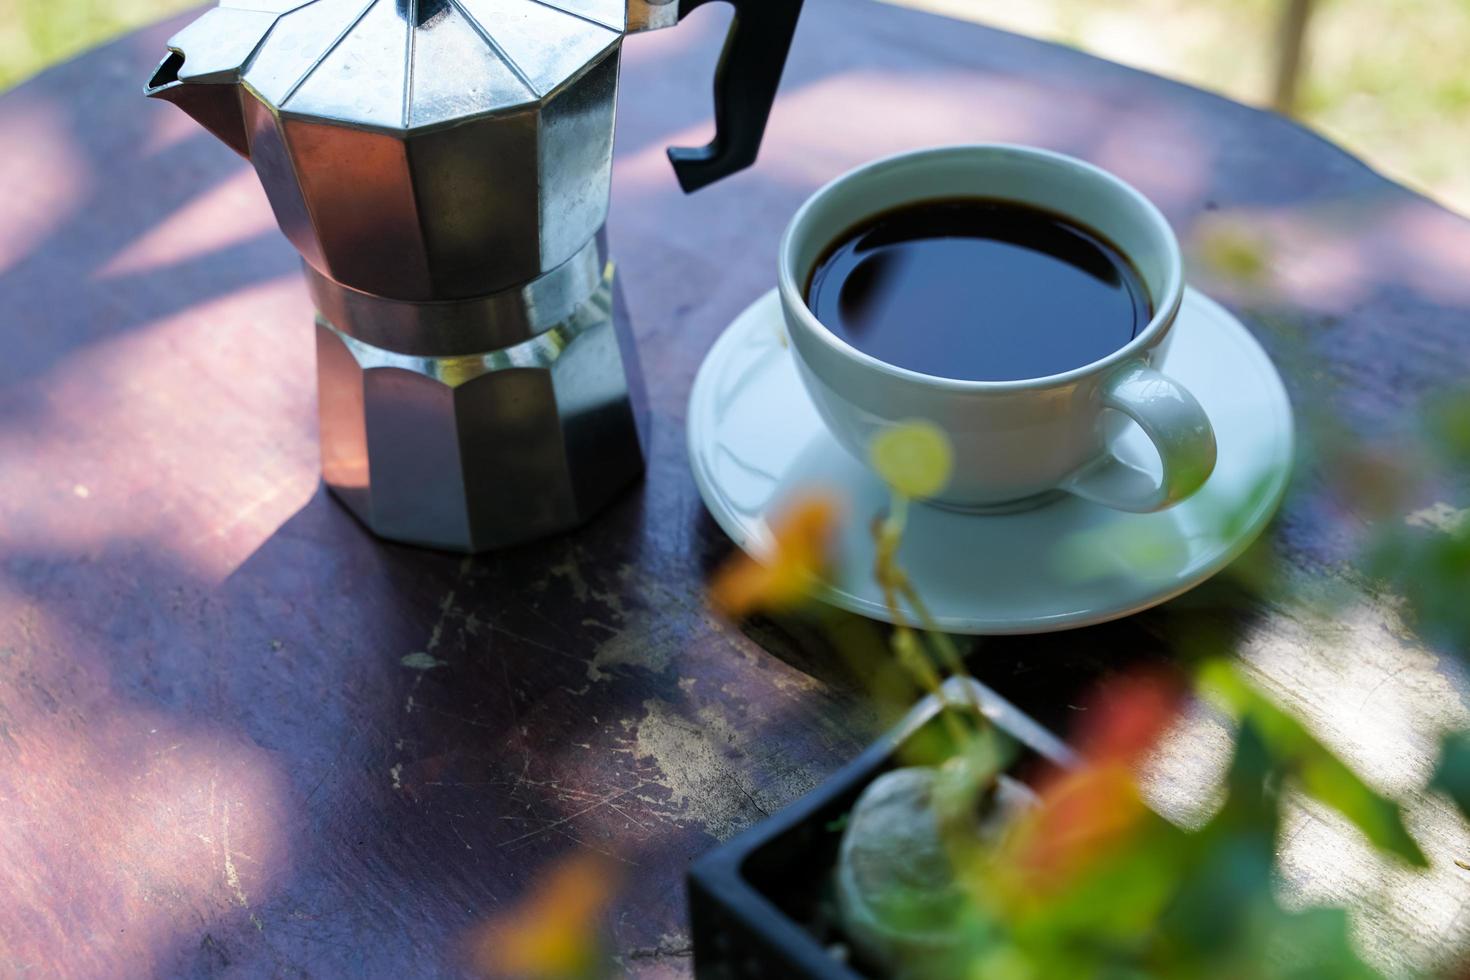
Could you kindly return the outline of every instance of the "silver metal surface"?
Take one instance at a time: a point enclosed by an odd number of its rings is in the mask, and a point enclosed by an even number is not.
[[[252,162],[282,231],[301,253],[315,304],[323,466],[326,483],[370,528],[386,537],[460,551],[477,552],[579,524],[641,471],[640,384],[630,333],[612,301],[616,290],[601,230],[608,210],[618,71],[623,34],[676,23],[679,4],[654,0],[225,0],[173,37],[146,93],[174,102]]]
[[[368,345],[396,353],[426,356],[464,355],[510,347],[568,320],[603,284],[608,258],[603,236],[595,236],[568,262],[524,285],[470,300],[422,303],[392,300],[348,288],[324,277],[309,265],[303,267],[316,308],[338,331]]]
[[[481,354],[425,356],[383,350],[344,333],[323,316],[316,318],[323,473],[327,484],[370,529],[385,537],[454,551],[477,552],[527,540],[581,524],[641,473],[643,461],[637,414],[643,398],[636,365],[624,365],[632,350],[628,327],[615,313],[613,272],[610,266],[593,291],[561,321],[515,345]],[[436,307],[424,307],[419,315],[428,319]]]
[[[170,44],[172,51],[190,51],[185,62],[180,65],[177,77],[184,82],[236,82],[238,69],[249,57],[275,22],[277,16],[270,12],[220,6],[210,10],[175,35]]]
[[[526,282],[564,263],[594,235],[607,216],[622,10],[614,26],[597,21],[607,10],[562,9],[544,0],[313,0],[282,12],[269,0],[236,0],[237,5],[209,11],[169,40],[170,55],[148,92],[172,100],[252,159],[283,231],[318,273],[359,290],[410,302],[466,299]]]
[[[434,358],[383,350],[339,331],[325,316],[316,318],[323,479],[364,524],[384,537],[452,551],[483,552],[582,524],[643,471],[637,412],[642,403],[637,366],[624,362],[633,352],[627,325],[614,314],[612,266],[593,291],[563,321],[516,345],[487,353]]]
[[[593,236],[606,219],[609,196],[618,53],[615,47],[596,64],[534,106],[474,118],[453,127],[403,130],[393,134],[349,127],[285,113],[273,117],[279,136],[269,137],[272,148],[280,147],[290,168],[256,166],[283,230],[320,273],[354,288],[402,300],[429,301],[473,297],[525,282],[563,263]],[[291,220],[304,209],[306,222]]]

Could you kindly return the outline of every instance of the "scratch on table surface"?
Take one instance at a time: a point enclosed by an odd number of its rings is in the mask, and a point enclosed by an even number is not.
[[[1395,681],[1407,672],[1423,669],[1423,665],[1407,661],[1398,664],[1388,671],[1384,675],[1365,695],[1358,711],[1366,710],[1381,690],[1386,686]]]
[[[459,831],[452,815],[450,815],[448,819],[449,826],[455,835],[459,840],[465,846],[466,850],[472,850],[471,845],[467,842]]]
[[[577,811],[557,819],[548,824],[506,841],[499,843],[499,847],[504,848],[554,830],[587,813],[616,801],[631,792],[633,788],[626,788],[599,799]]]
[[[210,528],[195,538],[192,544],[199,544],[214,538],[223,536],[260,510],[277,499],[282,494],[282,487],[274,486],[263,494],[236,510],[228,519]],[[88,495],[84,492],[77,495],[83,497]]]
[[[227,799],[223,806],[220,832],[223,857],[223,868],[226,881],[233,893],[238,904],[244,908],[249,909],[249,901],[234,863],[230,840],[230,804]],[[213,794],[214,783],[212,779],[211,784],[211,793]]]
[[[646,831],[650,829],[650,825],[640,820],[627,810],[615,803],[610,803],[608,807],[631,823]]]
[[[606,792],[565,785],[563,781],[557,778],[541,780],[530,778],[527,774],[527,768],[523,768],[510,786],[509,799],[514,800],[523,799],[519,792],[525,787],[548,791],[557,803],[604,803],[608,799]],[[485,783],[468,783],[464,782],[438,783],[431,785],[490,785],[501,786],[505,785],[504,780],[493,780]],[[645,781],[621,791],[625,794],[645,788]],[[525,819],[520,817],[505,817],[504,819]],[[523,761],[529,767],[529,757]],[[619,798],[614,794],[613,799]]]
[[[497,624],[481,624],[493,634],[499,635],[533,648],[565,659],[579,661],[583,658],[566,651],[505,628]]]
[[[520,729],[520,721],[519,712],[516,704],[517,688],[511,678],[506,658],[499,658],[506,700],[511,717],[512,729]]]
[[[439,614],[431,629],[423,651],[412,651],[400,658],[400,665],[416,671],[416,675],[406,695],[404,703],[404,714],[412,714],[416,705],[415,696],[427,671],[443,666],[448,666],[448,662],[433,655],[442,643],[444,627],[455,612],[454,602],[457,591],[471,567],[472,561],[467,557],[459,564],[454,581],[438,603]],[[402,790],[401,776],[403,761],[399,758],[389,770],[393,780],[393,789]],[[395,740],[395,751],[402,751],[403,742],[401,738]]]
[[[515,778],[515,783],[511,789],[511,796],[514,797],[515,793],[527,780],[527,775],[529,771],[530,759],[529,755],[523,755],[522,760],[522,768]]]

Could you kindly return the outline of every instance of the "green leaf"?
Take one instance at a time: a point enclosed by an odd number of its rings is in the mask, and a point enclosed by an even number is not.
[[[1466,817],[1470,819],[1470,731],[1448,733],[1442,741],[1439,760],[1428,788],[1442,792],[1451,798]]]
[[[1351,942],[1348,914],[1340,908],[1314,907],[1295,912],[1284,909],[1268,893],[1254,897],[1249,907],[1237,911],[1241,928],[1228,945],[1209,950],[1174,946],[1156,976],[1228,978],[1249,977],[1261,980],[1380,980],[1382,975],[1360,960]]]
[[[1190,835],[1189,865],[1178,877],[1178,892],[1159,924],[1161,940],[1176,955],[1212,958],[1226,957],[1247,931],[1249,911],[1262,903],[1272,903],[1273,870],[1279,824],[1279,798],[1268,786],[1275,763],[1264,737],[1248,718],[1241,723],[1233,758],[1225,779],[1226,798],[1219,812],[1196,834]]]
[[[953,466],[953,452],[948,437],[934,423],[917,419],[901,422],[882,431],[873,440],[870,447],[870,463],[883,480],[898,492],[915,499],[931,497],[940,492],[948,482]]]
[[[1152,814],[1146,814],[1133,833],[1113,849],[1098,855],[1092,864],[1061,893],[1048,896],[1029,920],[1016,925],[1019,939],[1035,950],[1061,944],[1095,948],[1096,954],[1110,948],[1120,951],[1146,947],[1185,873],[1189,843],[1187,833]]]
[[[1358,828],[1379,849],[1397,856],[1415,867],[1427,867],[1429,862],[1404,825],[1400,806],[1366,786],[1348,767],[1319,744],[1314,741],[1304,747],[1296,766],[1304,791],[1319,801],[1334,808]]]
[[[1379,975],[1359,960],[1350,942],[1346,914],[1338,908],[1311,908],[1296,913],[1281,908],[1274,893],[1281,804],[1274,777],[1282,766],[1253,716],[1247,715],[1241,721],[1235,753],[1226,778],[1227,797],[1219,812],[1197,833],[1191,835],[1191,863],[1179,876],[1179,893],[1159,922],[1158,976],[1258,977],[1262,980],[1295,980],[1375,978]]]
[[[1426,422],[1426,439],[1431,449],[1447,467],[1453,470],[1470,462],[1470,393],[1459,391],[1433,399],[1423,411]]]
[[[1349,919],[1346,911],[1339,908],[1315,907],[1291,913],[1276,907],[1262,927],[1260,955],[1254,959],[1256,964],[1268,964],[1265,975],[1276,980],[1317,980],[1326,976],[1338,980],[1378,980],[1382,975],[1359,959],[1350,937]]]
[[[1257,727],[1277,764],[1294,774],[1305,793],[1342,814],[1379,849],[1417,867],[1427,867],[1429,862],[1404,825],[1399,805],[1370,788],[1344,763],[1305,729],[1297,719],[1280,709],[1248,681],[1234,665],[1218,659],[1207,664],[1201,671],[1201,683],[1221,704],[1243,721],[1247,719]]]
[[[1430,641],[1463,650],[1470,641],[1470,605],[1464,601],[1470,577],[1470,522],[1442,531],[1411,527],[1392,521],[1382,527],[1367,555],[1369,573],[1386,580],[1405,598],[1407,622],[1421,635]]]

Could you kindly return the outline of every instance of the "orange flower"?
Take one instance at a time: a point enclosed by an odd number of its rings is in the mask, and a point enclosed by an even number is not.
[[[1023,818],[1011,843],[1006,864],[1012,889],[1021,894],[1045,894],[1065,886],[1099,857],[1126,839],[1147,811],[1138,794],[1131,772],[1117,763],[1102,763],[1067,772],[1046,788],[1040,807]]]
[[[576,853],[559,861],[534,883],[526,897],[479,929],[473,941],[474,964],[487,976],[548,980],[589,976],[597,965],[600,942],[598,918],[615,891],[617,880],[606,859],[587,853]]]
[[[1178,714],[1182,690],[1176,679],[1157,673],[1142,673],[1108,685],[1091,703],[1075,739],[1087,760],[1082,767],[1063,773],[1041,789],[1042,805],[1022,821],[1011,850],[1011,869],[1025,890],[1043,891],[1062,886],[1086,869],[1094,859],[1121,843],[1148,813],[1138,791],[1132,768],[1149,752]]]
[[[795,499],[772,523],[773,550],[763,561],[757,561],[744,554],[737,554],[718,571],[711,585],[711,600],[727,616],[742,617],[758,610],[779,610],[792,607],[808,597],[826,562],[829,544],[836,526],[839,509],[832,497],[819,494],[810,494]]]
[[[1092,697],[1074,738],[1085,756],[1098,762],[1114,762],[1127,766],[1133,765],[1150,751],[1179,713],[1184,690],[1176,677],[1157,671],[1135,673],[1105,685]]]

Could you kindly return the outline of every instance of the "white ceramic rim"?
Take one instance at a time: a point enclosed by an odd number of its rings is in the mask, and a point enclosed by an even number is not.
[[[950,145],[894,154],[857,167],[829,181],[804,202],[791,219],[781,239],[778,256],[778,288],[786,304],[805,331],[840,354],[880,374],[949,391],[981,393],[1032,390],[1064,384],[1140,357],[1175,320],[1183,300],[1184,288],[1181,250],[1171,225],[1155,205],[1136,188],[1106,170],[1075,157],[1039,148],[1007,143],[976,143]],[[1166,245],[1164,285],[1152,319],[1130,342],[1102,358],[1061,373],[1034,378],[1003,381],[963,380],[928,374],[893,365],[857,349],[836,336],[811,311],[795,274],[809,270],[794,270],[797,239],[811,215],[833,192],[854,181],[946,157],[964,156],[977,153],[998,154],[1044,160],[1068,167],[1091,179],[1109,184],[1132,202]],[[871,215],[853,215],[853,226]],[[1089,229],[1107,237],[1107,229]],[[926,200],[919,194],[913,202]],[[1067,217],[1065,209],[1056,212]]]
[[[1220,318],[1234,328],[1230,332],[1245,357],[1272,381],[1271,393],[1280,423],[1273,436],[1277,455],[1268,489],[1227,546],[1191,568],[1187,576],[1169,586],[1158,588],[1129,601],[1030,618],[1012,616],[998,618],[940,615],[936,623],[943,632],[972,635],[1029,635],[1056,632],[1102,624],[1137,614],[1189,592],[1233,563],[1258,539],[1280,507],[1295,468],[1295,415],[1278,370],[1258,341],[1233,314],[1206,295],[1191,289],[1190,294],[1202,313]],[[694,481],[707,512],[738,548],[760,561],[767,559],[770,542],[739,517],[720,490],[704,450],[712,442],[707,426],[714,413],[702,410],[713,389],[710,380],[726,349],[740,339],[732,327],[759,314],[760,306],[770,302],[773,318],[782,315],[771,290],[742,311],[714,342],[697,372],[687,403],[685,445]],[[824,582],[819,586],[818,597],[829,605],[881,622],[892,622],[886,607]],[[1006,517],[975,516],[974,520],[1002,520]]]

